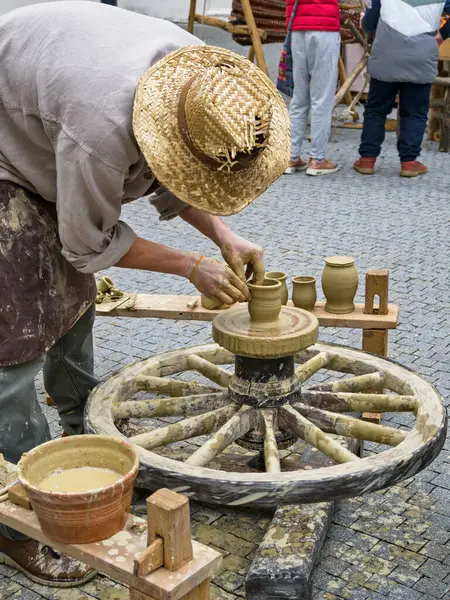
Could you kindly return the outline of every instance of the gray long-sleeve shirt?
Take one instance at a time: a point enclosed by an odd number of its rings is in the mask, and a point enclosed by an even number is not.
[[[132,113],[135,90],[141,76],[153,64],[172,51],[184,46],[201,43],[198,39],[171,23],[101,4],[77,1],[68,1],[34,5],[7,13],[0,18],[0,179],[14,182],[56,204],[60,237],[64,255],[80,272],[93,273],[111,266],[124,256],[137,236],[120,218],[122,204],[145,195],[153,179],[132,132]],[[164,219],[173,216],[187,206],[163,188],[153,202]]]

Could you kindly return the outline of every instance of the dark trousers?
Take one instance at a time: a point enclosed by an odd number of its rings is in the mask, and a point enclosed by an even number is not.
[[[371,78],[368,99],[365,107],[363,127],[359,152],[361,157],[378,157],[381,151],[381,147],[385,137],[385,122],[394,105],[397,94],[399,94],[400,131],[397,146],[401,162],[414,161],[420,154],[422,141],[426,127],[429,107],[431,84],[420,84],[401,82],[386,82]]]
[[[108,5],[117,6],[117,0],[101,0],[101,3],[108,4]]]

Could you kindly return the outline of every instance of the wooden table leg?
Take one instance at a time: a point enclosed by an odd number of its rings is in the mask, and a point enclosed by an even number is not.
[[[181,600],[210,600],[210,580],[205,580],[196,588],[180,599]],[[156,600],[156,599],[141,593],[135,590],[130,589],[130,600]]]
[[[385,315],[389,313],[388,302],[388,294],[389,272],[386,270],[369,270],[366,275],[365,303],[364,314],[374,314]],[[382,356],[387,356],[388,352],[388,329],[363,329],[362,347],[365,351]],[[381,414],[377,413],[363,413],[362,418],[364,420],[376,423],[380,423],[381,419]],[[383,389],[372,389],[366,391],[374,393],[381,393]],[[378,305],[374,302],[378,297]]]
[[[256,24],[250,3],[250,0],[241,0],[241,2],[246,22],[249,29],[252,42],[256,58],[256,62],[259,68],[268,76],[268,71],[263,50],[261,39]]]
[[[194,29],[195,16],[196,10],[196,6],[197,0],[190,0],[190,5],[188,23],[187,31],[192,34]]]

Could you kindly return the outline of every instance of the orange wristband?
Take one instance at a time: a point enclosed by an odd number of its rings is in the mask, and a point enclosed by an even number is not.
[[[199,266],[204,258],[204,255],[201,255],[195,265],[193,269],[189,278],[189,282],[192,283],[195,274],[198,269]]]

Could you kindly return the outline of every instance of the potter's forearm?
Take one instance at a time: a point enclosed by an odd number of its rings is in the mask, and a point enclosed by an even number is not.
[[[178,214],[181,218],[207,237],[214,243],[221,248],[232,239],[235,235],[220,217],[208,214],[193,207],[189,207]]]
[[[137,238],[128,251],[115,266],[117,267],[130,268],[158,272],[178,275],[184,277],[189,278],[198,258],[196,254],[175,249],[151,242],[141,238]]]

